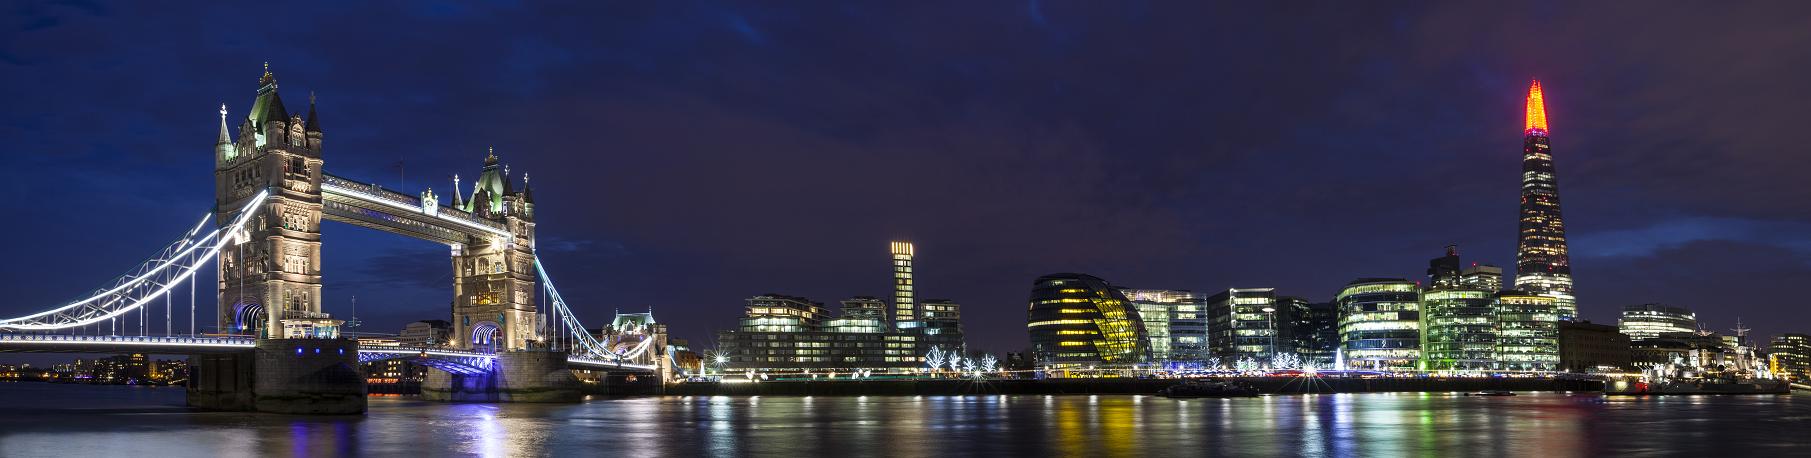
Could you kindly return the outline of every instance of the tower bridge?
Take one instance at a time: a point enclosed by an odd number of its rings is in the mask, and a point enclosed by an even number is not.
[[[449,204],[430,188],[414,195],[324,172],[323,135],[312,94],[306,115],[285,111],[275,75],[265,68],[250,111],[235,126],[223,104],[215,147],[216,206],[200,222],[147,260],[83,298],[31,315],[0,319],[0,352],[158,353],[191,355],[190,404],[207,407],[306,413],[352,413],[364,411],[364,381],[356,372],[357,363],[404,357],[433,368],[423,394],[447,400],[568,401],[579,397],[574,369],[587,376],[597,373],[657,375],[671,373],[663,328],[638,326],[633,344],[605,343],[592,336],[555,288],[535,250],[535,204],[526,173],[517,181],[492,151],[465,195],[456,176]],[[338,334],[340,323],[322,310],[321,225],[328,220],[447,245],[453,270],[452,340],[446,347],[363,346]],[[198,274],[210,261],[216,269],[214,334],[198,333],[196,305]],[[188,333],[176,333],[176,297],[186,297],[190,308]],[[164,336],[150,335],[158,308],[164,312]],[[139,336],[131,336],[132,318],[138,320]]]

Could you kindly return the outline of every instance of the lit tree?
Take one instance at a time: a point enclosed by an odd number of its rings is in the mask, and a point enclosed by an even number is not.
[[[1207,357],[1202,363],[1204,368],[1208,370],[1218,370],[1223,369],[1221,359],[1216,356],[1212,357]]]
[[[967,359],[965,356],[953,350],[951,350],[948,357],[945,362],[949,370],[953,372],[961,372],[961,367]]]
[[[943,365],[946,359],[945,353],[939,348],[933,347],[925,357],[926,364],[929,366],[930,370],[934,373]]]
[[[980,370],[983,372],[991,373],[998,370],[998,360],[993,354],[984,354],[980,360]]]
[[[966,373],[970,373],[977,372],[979,367],[978,361],[974,358],[963,358],[961,362],[961,372]]]
[[[1250,358],[1241,358],[1236,361],[1234,368],[1239,371],[1251,371],[1261,369],[1263,365],[1256,359]]]
[[[1270,365],[1272,369],[1279,370],[1289,370],[1300,369],[1302,365],[1301,359],[1295,353],[1278,353],[1273,355]]]

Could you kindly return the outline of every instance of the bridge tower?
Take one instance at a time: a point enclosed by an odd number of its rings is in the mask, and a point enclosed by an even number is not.
[[[493,150],[486,156],[483,170],[473,185],[470,199],[463,198],[455,184],[454,207],[475,217],[501,223],[511,235],[470,235],[466,243],[451,245],[455,295],[452,308],[455,348],[469,350],[523,350],[532,341],[542,341],[536,306],[538,276],[534,264],[534,210],[532,194],[525,176],[522,189],[515,188],[508,166],[501,165]]]
[[[235,219],[246,201],[267,188],[272,194],[245,227],[238,245],[219,251],[219,330],[224,333],[279,335],[283,318],[325,318],[321,311],[320,232],[323,210],[321,141],[322,135],[311,95],[307,116],[286,111],[278,91],[277,79],[265,66],[251,111],[235,130],[229,130],[226,107],[222,105],[220,131],[216,146],[216,222],[224,226]]]

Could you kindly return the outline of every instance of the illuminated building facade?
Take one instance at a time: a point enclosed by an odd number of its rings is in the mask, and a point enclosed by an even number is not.
[[[1085,274],[1060,273],[1042,276],[1035,280],[1029,299],[1027,328],[1033,352],[1038,363],[1047,368],[1063,368],[1097,366],[1127,366],[1150,361],[1151,354],[1143,319],[1135,305],[1118,289],[1103,279]]]
[[[425,320],[407,324],[402,330],[397,339],[401,345],[416,346],[438,346],[448,344],[450,339],[452,328],[451,323],[445,320]]]
[[[1799,333],[1788,333],[1773,337],[1769,350],[1772,364],[1776,373],[1783,373],[1796,383],[1805,384],[1811,380],[1811,335]]]
[[[1539,295],[1516,291],[1506,291],[1498,294],[1496,308],[1498,338],[1495,357],[1499,369],[1512,370],[1533,370],[1548,371],[1555,370],[1559,363],[1558,336],[1558,308],[1554,297],[1547,295]]]
[[[766,294],[747,299],[745,316],[737,329],[718,332],[719,350],[727,360],[722,369],[731,373],[750,370],[762,373],[841,372],[868,370],[883,373],[908,373],[922,365],[920,335],[916,332],[889,331],[884,320],[884,303],[872,297],[857,297],[844,301],[841,315],[834,318],[827,316],[823,305],[804,298],[777,294]]]
[[[1268,363],[1275,354],[1294,352],[1292,334],[1281,330],[1294,326],[1293,316],[1298,302],[1305,306],[1305,301],[1295,298],[1277,296],[1273,288],[1232,288],[1205,299],[1208,319],[1210,355],[1219,359],[1223,365],[1235,365],[1238,361],[1248,359]]]
[[[960,334],[960,305],[948,299],[926,299],[919,304],[920,310],[920,327],[924,334],[930,335],[951,334]]]
[[[1457,247],[1449,246],[1444,256],[1431,260],[1428,275],[1429,288],[1421,292],[1420,300],[1421,336],[1420,348],[1423,370],[1488,370],[1493,368],[1497,341],[1497,321],[1493,306],[1495,302],[1495,290],[1482,288],[1480,282],[1468,280],[1466,273],[1473,270],[1462,269]]]
[[[1541,84],[1535,80],[1530,87],[1526,102],[1520,216],[1515,288],[1530,294],[1554,298],[1555,313],[1562,320],[1571,320],[1578,316],[1554,164],[1549,142],[1549,131]]]
[[[894,282],[894,318],[896,326],[900,328],[908,328],[916,326],[917,313],[913,280],[913,262],[915,249],[912,243],[908,242],[895,241],[890,243],[890,250],[892,262]]]
[[[1136,307],[1144,324],[1149,347],[1154,361],[1169,362],[1198,362],[1205,358],[1207,338],[1206,322],[1202,313],[1202,300],[1196,293],[1185,290],[1122,289],[1121,291]]]
[[[1644,340],[1658,338],[1667,333],[1694,333],[1699,329],[1694,313],[1687,308],[1649,303],[1651,304],[1630,305],[1623,308],[1618,325],[1620,331],[1634,340]]]
[[[1408,370],[1417,368],[1420,356],[1420,308],[1419,285],[1406,279],[1390,278],[1363,278],[1352,281],[1340,291],[1335,300],[1341,314],[1340,329],[1345,366],[1350,369],[1393,370]]]
[[[1495,292],[1503,289],[1503,273],[1501,267],[1486,264],[1482,265],[1475,264],[1464,268],[1461,272],[1460,285],[1467,288]]]

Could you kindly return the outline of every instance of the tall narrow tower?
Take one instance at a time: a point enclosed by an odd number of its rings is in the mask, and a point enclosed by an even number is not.
[[[323,215],[321,134],[312,101],[308,117],[286,111],[278,92],[277,79],[265,66],[253,106],[236,131],[230,131],[222,107],[222,130],[216,141],[216,222],[224,226],[235,219],[246,201],[259,192],[269,190],[270,196],[237,236],[238,244],[219,251],[218,330],[225,333],[278,336],[284,319],[326,319],[321,306],[321,243],[319,227]]]
[[[909,242],[893,241],[890,245],[895,282],[894,301],[894,313],[895,327],[900,329],[916,327],[916,313],[913,277],[913,268],[914,246]]]
[[[1526,101],[1526,106],[1519,234],[1515,288],[1531,294],[1553,297],[1560,320],[1574,320],[1577,312],[1558,189],[1549,141],[1548,120],[1545,111],[1542,87],[1537,80],[1532,82]]]

